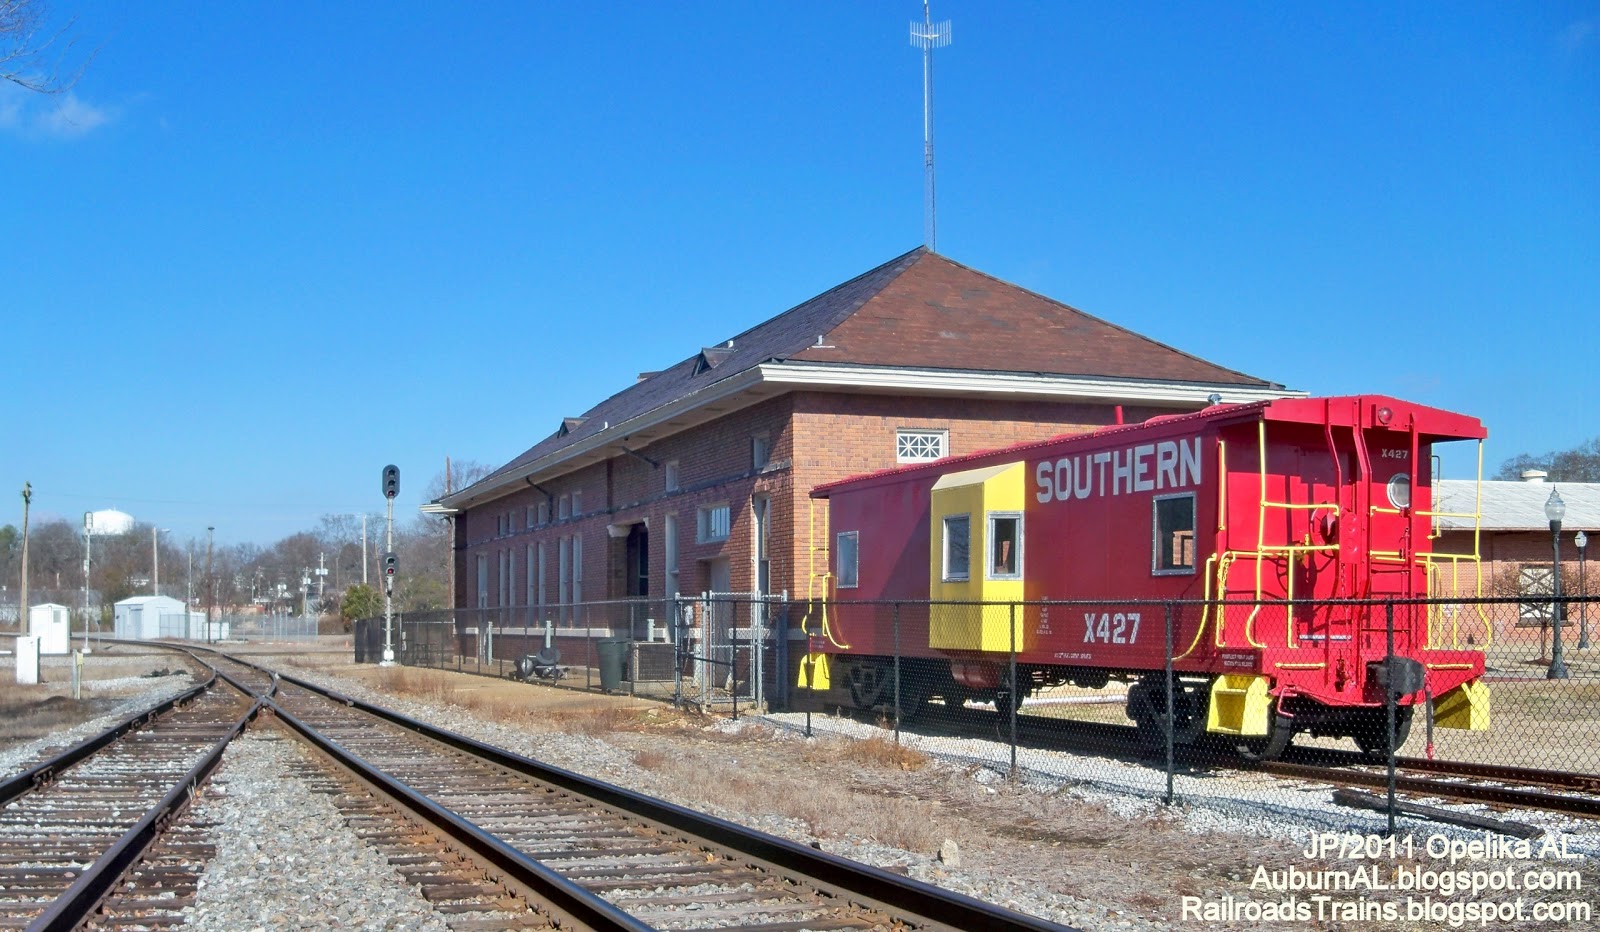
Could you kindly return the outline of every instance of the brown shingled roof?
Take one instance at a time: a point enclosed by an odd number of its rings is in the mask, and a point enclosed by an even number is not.
[[[989,276],[919,247],[670,367],[644,378],[594,406],[580,419],[567,418],[564,430],[549,436],[472,487],[491,490],[507,474],[623,422],[653,411],[773,359],[808,364],[1025,373],[1282,388],[1275,384],[1218,366],[1014,285]]]

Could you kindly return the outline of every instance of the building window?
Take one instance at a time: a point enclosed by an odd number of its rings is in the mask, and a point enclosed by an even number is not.
[[[574,535],[572,539],[572,585],[571,596],[574,603],[582,602],[583,556],[582,536]]]
[[[770,458],[770,437],[764,434],[752,437],[752,469],[758,472],[768,465]]]
[[[581,516],[583,512],[582,507],[582,492],[579,490],[573,492],[571,496],[572,506],[572,517],[576,517]]]
[[[665,515],[665,539],[664,550],[666,581],[665,596],[669,598],[675,597],[679,592],[678,547],[678,520],[675,514]]]
[[[665,491],[668,492],[680,491],[679,476],[679,461],[673,460],[664,463],[665,485]]]
[[[537,543],[536,553],[537,577],[537,603],[541,608],[547,604],[546,562],[546,546],[544,542]]]
[[[548,501],[542,501],[537,506],[537,526],[542,527],[549,523],[549,505]]]
[[[510,551],[504,550],[498,552],[498,607],[504,607],[509,604],[510,574]]]
[[[488,607],[488,567],[486,554],[478,554],[476,558],[477,580],[477,607],[483,609]]]
[[[835,559],[836,573],[836,587],[842,589],[859,587],[859,531],[850,531],[837,534]]]
[[[989,546],[988,577],[992,579],[1019,579],[1021,575],[1022,515],[1018,513],[989,513]]]
[[[970,515],[950,515],[943,518],[942,577],[945,581],[964,581],[970,579]]]
[[[536,559],[536,551],[534,546],[530,545],[525,548],[525,587],[524,606],[533,606],[537,604],[536,599],[538,593],[536,589],[537,574]]]
[[[525,516],[525,528],[532,528],[536,526],[536,507],[531,505],[526,507]]]
[[[564,494],[558,498],[558,520],[565,520],[571,517],[571,499],[570,495]]]
[[[1154,499],[1153,575],[1194,574],[1195,561],[1195,497],[1193,492],[1175,495],[1159,496]]]
[[[724,503],[700,508],[698,514],[697,539],[698,543],[707,543],[723,541],[729,537],[731,524],[730,506]]]
[[[565,607],[569,601],[569,580],[571,556],[571,538],[561,537],[558,542],[558,565],[557,569],[558,591],[558,604],[562,606],[561,613],[563,622],[567,617],[567,611]]]
[[[496,517],[497,523],[495,536],[498,538],[505,536],[505,515],[497,515]]]
[[[929,462],[940,459],[948,455],[948,430],[898,430],[896,437],[896,462],[905,463]]]

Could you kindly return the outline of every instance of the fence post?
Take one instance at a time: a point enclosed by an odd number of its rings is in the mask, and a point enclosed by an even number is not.
[[[732,704],[732,718],[735,722],[738,718],[737,651],[737,603],[730,600],[728,610],[733,617],[729,626],[729,653],[730,661],[729,666],[728,681]]]
[[[1387,725],[1386,732],[1387,758],[1387,834],[1392,837],[1396,829],[1396,749],[1394,744],[1396,717],[1396,709],[1394,683],[1394,603],[1392,598],[1386,602],[1386,644],[1384,693]]]
[[[1015,776],[1017,765],[1017,716],[1020,703],[1020,691],[1018,687],[1017,666],[1016,623],[1016,603],[1012,602],[1009,607],[1009,616],[1008,633],[1010,641],[1009,658],[1009,679],[1010,697],[1009,710],[1010,776]]]
[[[901,712],[901,658],[900,635],[900,603],[896,602],[893,606],[892,613],[894,692],[894,740],[896,745],[900,743]]]
[[[1164,657],[1166,704],[1165,727],[1164,731],[1166,784],[1164,804],[1168,806],[1173,804],[1175,772],[1174,741],[1175,707],[1174,656],[1174,605],[1169,600],[1164,607],[1165,624],[1164,629]]]

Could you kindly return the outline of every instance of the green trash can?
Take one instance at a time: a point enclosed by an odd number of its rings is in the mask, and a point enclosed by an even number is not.
[[[601,689],[607,692],[620,691],[624,675],[625,663],[632,641],[628,638],[604,638],[596,643]]]

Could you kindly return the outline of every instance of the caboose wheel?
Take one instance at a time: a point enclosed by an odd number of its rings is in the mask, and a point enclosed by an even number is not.
[[[1291,744],[1295,730],[1294,719],[1280,714],[1275,714],[1270,718],[1269,733],[1266,737],[1242,737],[1235,739],[1234,746],[1236,752],[1241,758],[1251,761],[1265,761],[1276,760]]]
[[[1351,736],[1363,755],[1370,760],[1381,761],[1387,759],[1389,745],[1385,735],[1387,727],[1387,711],[1383,709],[1373,710],[1364,710],[1361,716],[1351,725]],[[1394,746],[1398,750],[1408,738],[1413,716],[1413,708],[1409,706],[1396,707]]]

